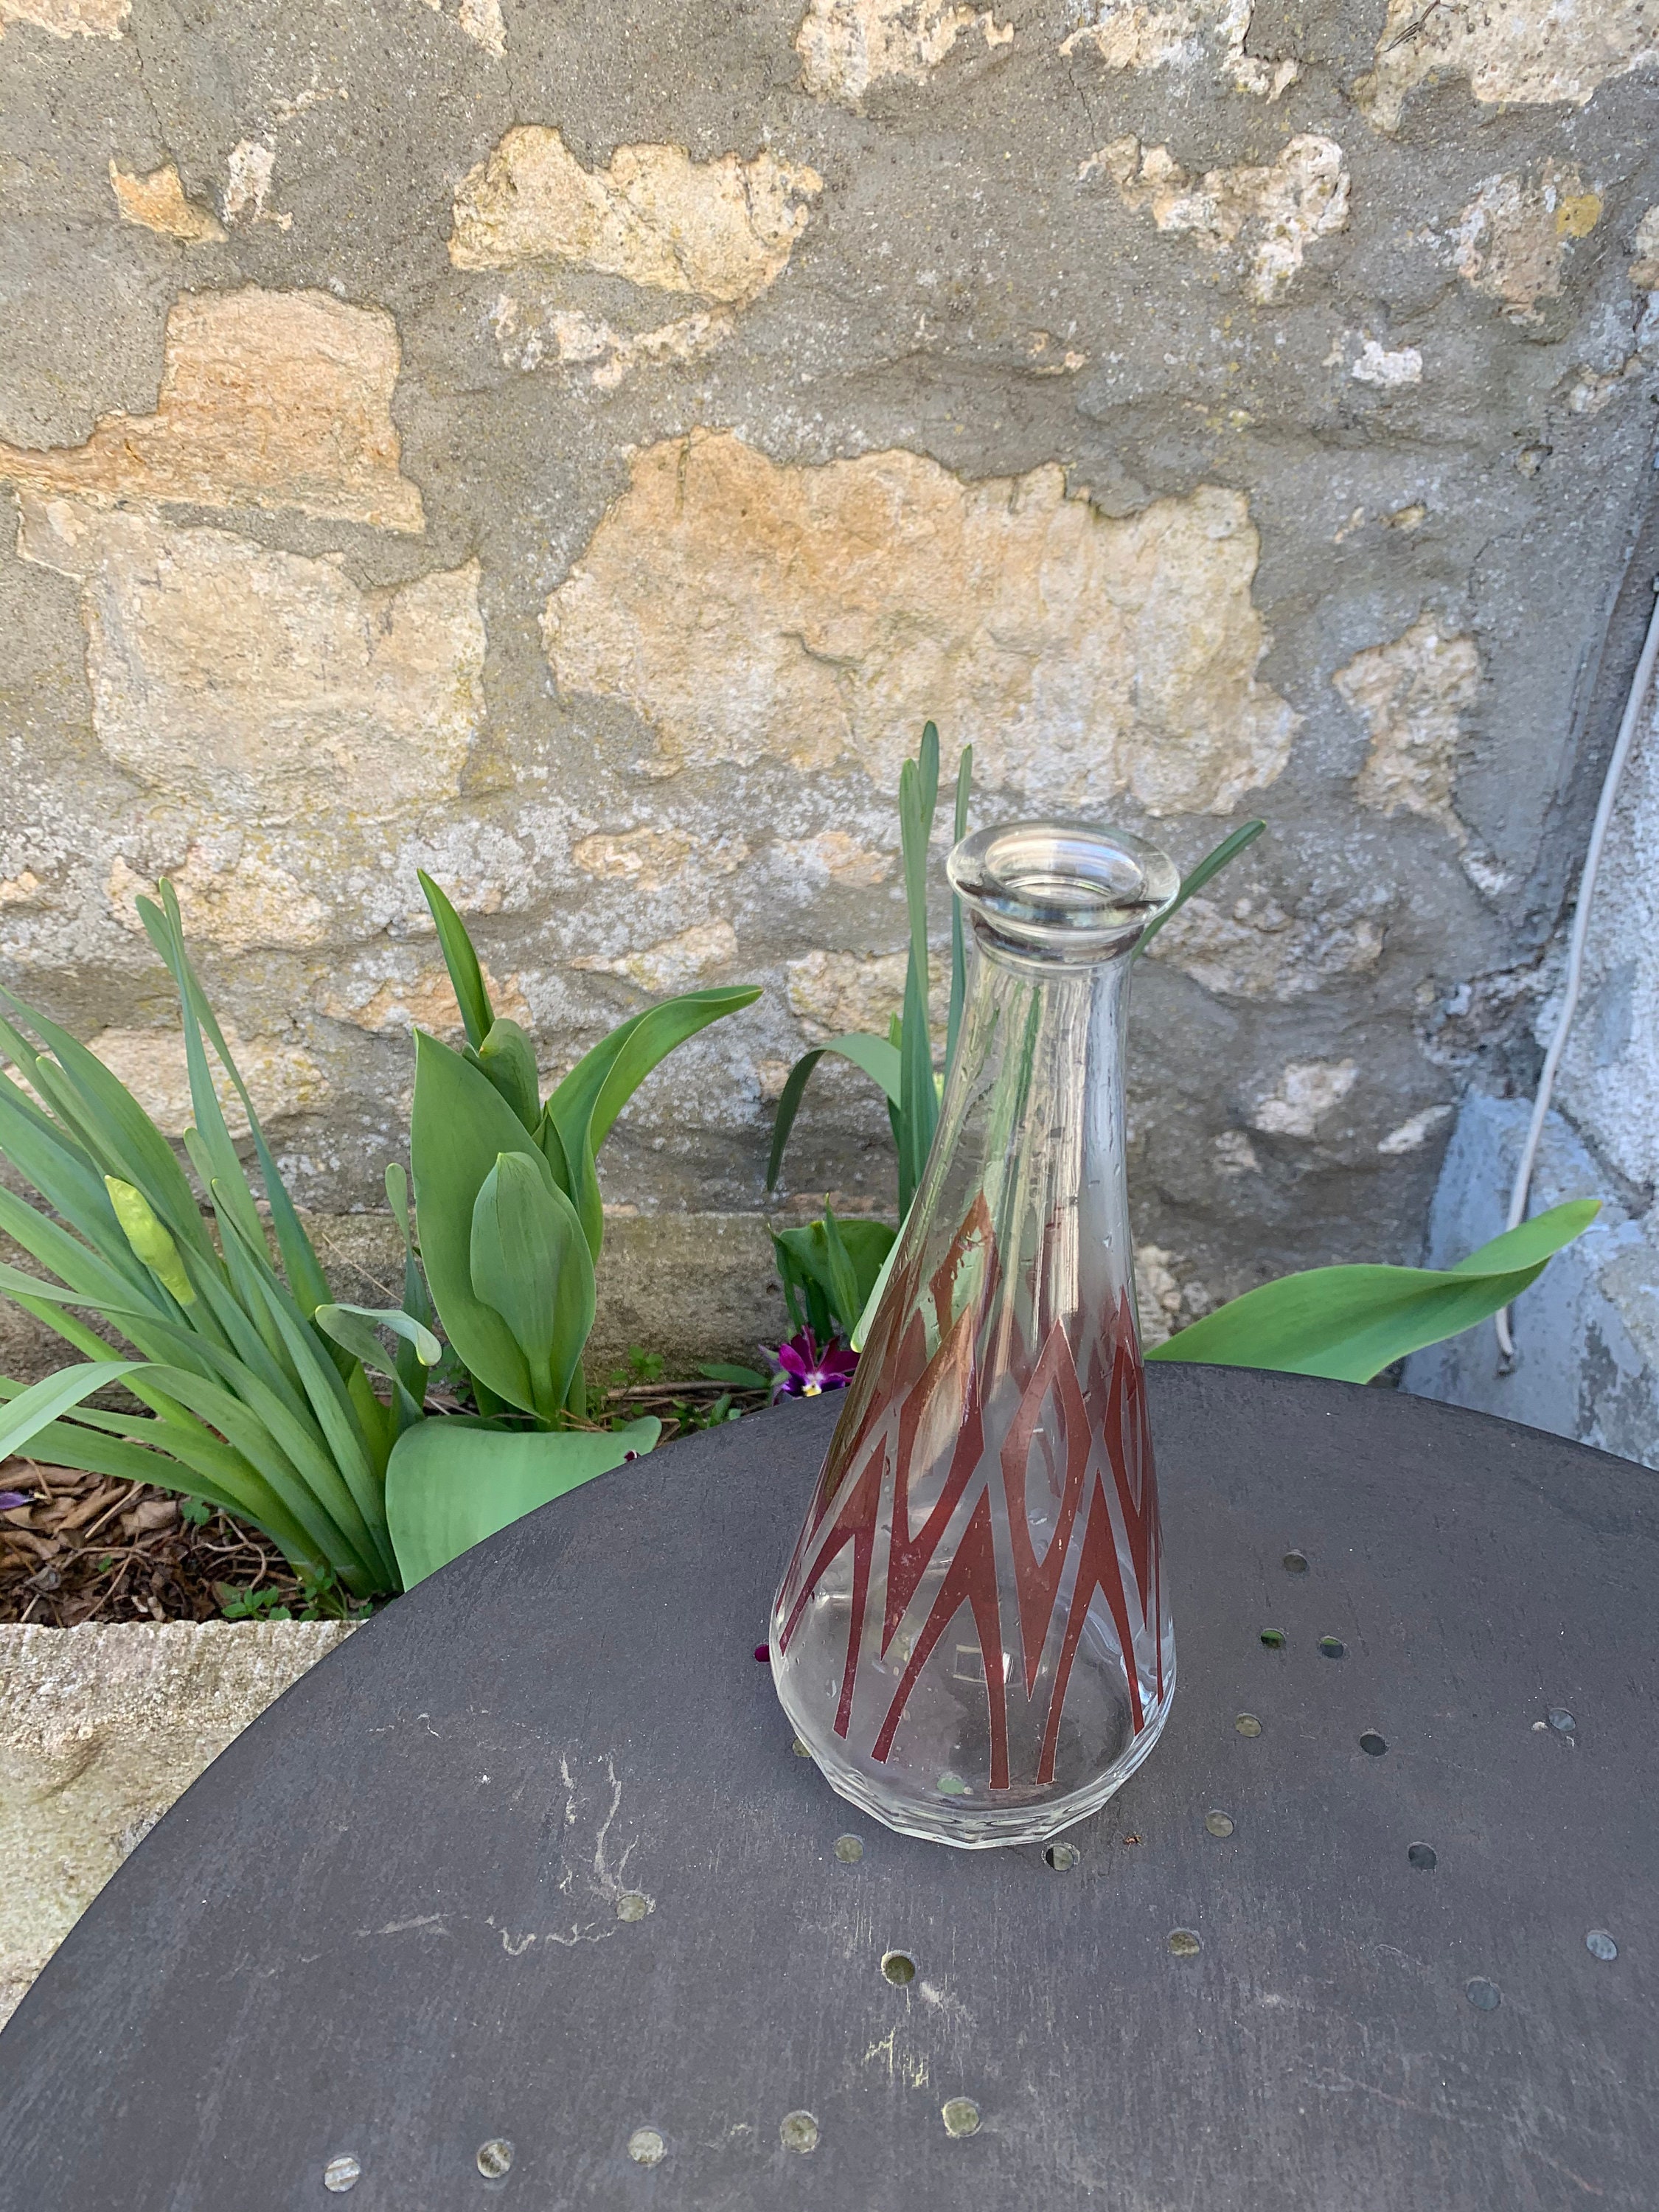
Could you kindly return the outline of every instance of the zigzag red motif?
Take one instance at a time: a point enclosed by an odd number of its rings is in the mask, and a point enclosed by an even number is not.
[[[1085,1387],[1065,1325],[1054,1320],[1034,1360],[999,1294],[1006,1286],[981,1195],[927,1285],[931,1333],[917,1270],[890,1285],[846,1413],[856,1424],[845,1450],[833,1445],[814,1506],[784,1581],[784,1652],[825,1569],[851,1545],[854,1581],[836,1734],[849,1737],[873,1575],[882,1547],[880,1652],[892,1647],[927,1571],[945,1558],[940,1584],[903,1655],[904,1669],[868,1754],[878,1764],[890,1758],[910,1695],[945,1632],[966,1607],[984,1668],[994,1790],[1010,1787],[1007,1692],[993,1483],[999,1483],[1006,1515],[1021,1679],[1026,1698],[1034,1697],[1069,1564],[1075,1564],[1033,1781],[1053,1781],[1065,1699],[1089,1607],[1098,1593],[1109,1611],[1122,1654],[1133,1733],[1146,1725],[1139,1655],[1147,1650],[1159,1704],[1164,1690],[1158,1509],[1143,1373],[1127,1290],[1089,1341]],[[992,1317],[1002,1372],[1024,1384],[1001,1443],[986,1450],[986,1408],[995,1395],[981,1366]],[[1052,1533],[1040,1556],[1032,1540],[1026,1497],[1034,1450],[1058,1504]],[[931,1472],[944,1463],[945,1474],[920,1528],[912,1527],[912,1470]],[[971,1295],[957,1301],[964,1269],[976,1259],[981,1271]],[[866,1378],[885,1388],[864,1398]]]

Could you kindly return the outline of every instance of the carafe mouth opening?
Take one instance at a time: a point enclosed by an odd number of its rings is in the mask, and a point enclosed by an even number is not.
[[[1129,951],[1150,926],[1170,908],[1179,890],[1179,872],[1163,850],[1127,832],[1077,821],[1044,818],[976,831],[957,846],[946,863],[951,885],[973,918],[976,934],[987,945],[1048,959],[1088,961],[1112,957]]]

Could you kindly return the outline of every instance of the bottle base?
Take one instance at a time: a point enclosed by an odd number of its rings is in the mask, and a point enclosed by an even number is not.
[[[1003,1807],[965,1803],[959,1798],[928,1802],[897,1799],[874,1777],[849,1764],[828,1765],[811,1752],[819,1773],[837,1795],[893,1832],[963,1850],[984,1850],[1046,1844],[1062,1831],[1093,1815],[1124,1785],[1153,1750],[1167,1719],[1176,1683],[1171,1665],[1162,1700],[1151,1711],[1128,1751],[1109,1769],[1085,1787],[1048,1801]]]

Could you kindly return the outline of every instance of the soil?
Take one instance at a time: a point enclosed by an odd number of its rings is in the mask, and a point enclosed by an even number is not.
[[[155,1486],[111,1480],[18,1456],[0,1464],[0,1490],[27,1493],[30,1504],[0,1513],[0,1624],[32,1622],[64,1628],[90,1621],[204,1621],[213,1618],[337,1618],[354,1610],[337,1592],[306,1590],[275,1545],[249,1525],[216,1511],[194,1522],[195,1505]],[[662,1441],[763,1407],[765,1392],[652,1381],[623,1382],[606,1392],[605,1408],[612,1421],[656,1414],[663,1422]]]

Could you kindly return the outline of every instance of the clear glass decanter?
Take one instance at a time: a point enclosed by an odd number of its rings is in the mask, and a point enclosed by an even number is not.
[[[970,836],[950,856],[950,877],[972,925],[973,958],[961,1031],[933,1148],[804,1525],[773,1607],[769,1655],[778,1695],[799,1735],[836,1791],[893,1829],[970,1849],[1040,1842],[1097,1809],[1147,1756],[1164,1725],[1175,1686],[1175,1659],[1136,1317],[1126,1182],[1122,1061],[1130,952],[1178,890],[1178,873],[1163,852],[1127,834],[1069,822],[1030,822]]]

